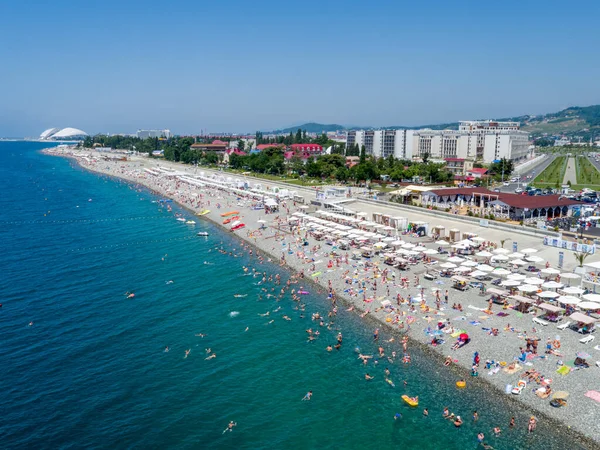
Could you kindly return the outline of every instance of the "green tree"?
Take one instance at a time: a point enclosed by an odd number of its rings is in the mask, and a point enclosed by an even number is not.
[[[429,159],[430,155],[428,152],[427,152],[422,155],[422,160],[423,164],[428,164]]]
[[[302,143],[302,130],[300,129],[298,129],[295,136],[295,142],[293,143]]]
[[[240,151],[244,151],[245,149],[245,141],[241,138],[239,139],[238,140],[237,147]]]
[[[365,145],[362,145],[360,151],[360,158],[359,162],[361,165],[365,163],[366,161],[366,149]]]
[[[335,177],[337,181],[343,182],[347,181],[349,177],[349,170],[345,167],[338,167],[335,172]]]

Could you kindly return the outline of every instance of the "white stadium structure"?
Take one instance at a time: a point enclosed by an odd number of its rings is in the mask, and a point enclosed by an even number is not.
[[[79,129],[69,127],[61,129],[57,128],[53,128],[46,130],[40,135],[40,139],[45,140],[76,140],[83,139],[89,135],[87,133]]]

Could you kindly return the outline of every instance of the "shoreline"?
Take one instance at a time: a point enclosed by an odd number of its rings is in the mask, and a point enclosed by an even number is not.
[[[567,420],[562,420],[558,417],[554,417],[542,409],[526,402],[522,396],[506,395],[502,387],[494,383],[496,379],[480,376],[476,380],[470,377],[470,363],[466,362],[455,353],[458,360],[449,367],[452,373],[457,373],[475,385],[485,388],[493,386],[501,399],[523,410],[534,412],[535,415],[556,426],[584,447],[595,448],[599,445],[593,436],[575,426],[578,422],[575,417],[575,424],[569,424]],[[118,180],[142,186],[154,194],[163,197],[170,198],[179,206],[194,215],[194,220],[205,219],[213,224],[218,225],[221,230],[231,232],[228,228],[221,223],[217,212],[213,211],[205,216],[197,216],[196,213],[204,208],[197,209],[179,200],[176,195],[159,191],[143,178],[128,177],[124,174],[119,174],[83,163],[75,154],[60,154],[54,149],[45,149],[43,153],[52,156],[66,157],[74,162],[82,169]],[[392,323],[386,322],[384,314],[378,314],[371,312],[360,319],[369,324],[378,327],[385,325],[385,331],[395,336],[406,335],[410,336],[410,345],[417,345],[420,351],[428,357],[442,364],[445,358],[446,346],[433,348],[428,344],[429,338],[425,337],[420,330],[422,323],[418,323],[408,329],[401,330],[394,328]],[[276,265],[280,259],[274,246],[269,250],[270,243],[278,243],[277,239],[260,239],[262,245],[250,236],[246,236],[245,232],[252,228],[243,228],[243,233],[233,233],[237,237],[257,251],[271,259]],[[348,297],[343,291],[336,290],[338,299],[346,306],[354,306],[356,312],[365,311],[364,304],[357,298]],[[327,289],[327,283],[325,275],[316,280],[307,275],[301,282],[309,284],[319,289]],[[298,261],[290,258],[291,262],[286,259],[284,268],[292,273],[299,273]],[[475,345],[468,345],[467,354],[480,349]],[[129,162],[117,161],[117,163],[128,164]],[[269,230],[280,231],[270,226]],[[575,409],[574,405],[569,407]]]

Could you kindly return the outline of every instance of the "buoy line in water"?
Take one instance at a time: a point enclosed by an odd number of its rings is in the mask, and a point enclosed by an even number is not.
[[[29,221],[0,221],[0,225],[14,225],[37,224],[58,224],[81,223],[93,223],[110,222],[129,221],[140,220],[163,219],[172,219],[172,216],[164,216],[153,216],[141,217],[125,218],[103,219],[82,219],[60,220],[41,220],[37,221],[33,220]]]
[[[143,245],[151,243],[163,243],[170,242],[192,240],[197,238],[194,236],[188,236],[186,237],[175,238],[152,240],[142,241],[102,246],[91,247],[68,250],[67,253],[80,252],[93,250],[104,249],[110,249],[128,247],[138,245]]]

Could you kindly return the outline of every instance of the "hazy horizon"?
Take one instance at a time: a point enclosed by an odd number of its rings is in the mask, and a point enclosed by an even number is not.
[[[593,57],[600,41],[595,24],[600,3],[587,0],[566,8],[562,2],[449,3],[440,1],[364,5],[357,1],[303,2],[299,5],[269,1],[249,3],[240,1],[159,3],[134,1],[88,4],[59,0],[50,3],[14,2],[2,6],[0,37],[11,44],[0,47],[4,70],[0,72],[0,136],[35,137],[49,127],[75,127],[90,133],[133,133],[139,128],[167,128],[176,134],[196,134],[203,131],[251,133],[257,130],[269,131],[312,122],[359,126],[415,126],[463,120],[545,114],[573,106],[600,104],[600,61]]]

